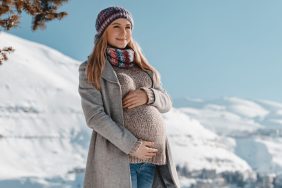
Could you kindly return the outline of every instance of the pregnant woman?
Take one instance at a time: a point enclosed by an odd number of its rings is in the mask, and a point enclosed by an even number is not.
[[[95,45],[92,52],[87,61],[83,62],[79,68],[79,93],[81,97],[81,103],[87,125],[93,130],[89,148],[84,181],[84,188],[174,188],[180,187],[179,182],[166,135],[165,126],[161,113],[168,112],[172,106],[171,100],[168,94],[162,87],[159,74],[156,69],[149,64],[137,43],[133,40],[132,33],[134,24],[132,16],[129,11],[121,7],[109,7],[99,12],[96,21],[96,26]]]

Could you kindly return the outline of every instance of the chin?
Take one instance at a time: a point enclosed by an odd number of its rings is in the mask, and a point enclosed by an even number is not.
[[[115,47],[123,49],[124,47],[125,49],[127,45],[118,45]]]
[[[118,48],[122,48],[120,49],[126,48],[128,44],[122,44],[118,43],[120,44],[109,44],[112,46]]]

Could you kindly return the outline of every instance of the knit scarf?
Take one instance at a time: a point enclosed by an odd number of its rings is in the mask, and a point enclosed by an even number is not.
[[[112,65],[122,68],[126,68],[133,67],[134,65],[134,52],[131,48],[123,49],[111,47],[108,46],[106,49],[106,54],[107,58]]]

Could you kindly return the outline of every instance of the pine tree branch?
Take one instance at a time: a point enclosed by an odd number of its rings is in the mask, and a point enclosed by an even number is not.
[[[42,29],[46,29],[46,23],[55,19],[61,20],[63,18],[67,15],[67,12],[58,12],[58,8],[64,3],[68,3],[68,0],[0,0],[0,32],[3,27],[5,30],[9,30],[18,26],[20,22],[21,15],[23,11],[32,17],[32,30],[35,31],[39,28]],[[0,66],[2,62],[7,60],[7,53],[11,53],[15,50],[11,47],[6,47],[0,50]]]
[[[15,51],[15,49],[11,47],[5,47],[2,49],[0,49],[0,65],[2,65],[3,61],[7,61],[8,59],[7,54]]]

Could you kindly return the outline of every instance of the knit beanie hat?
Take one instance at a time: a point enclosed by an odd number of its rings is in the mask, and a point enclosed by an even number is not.
[[[131,24],[131,28],[133,28],[134,23],[133,18],[131,13],[125,9],[121,7],[113,6],[114,7],[109,7],[100,11],[97,17],[96,22],[96,29],[97,33],[95,36],[95,43],[99,37],[100,38],[107,27],[115,20],[120,18],[124,18],[128,20]]]

